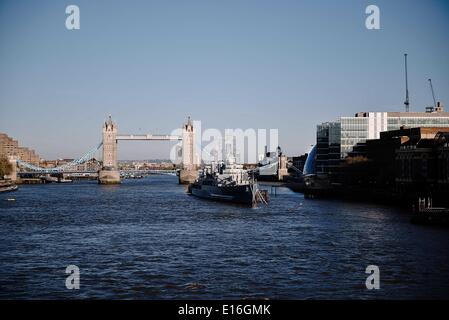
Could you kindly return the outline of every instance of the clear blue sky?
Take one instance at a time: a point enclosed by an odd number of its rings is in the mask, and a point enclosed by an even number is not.
[[[412,110],[421,110],[432,102],[427,79],[432,78],[438,99],[449,107],[449,1],[379,0],[366,1],[354,0],[266,1],[262,0],[180,1],[80,1],[12,1],[0,1],[0,130],[19,140],[21,144],[36,149],[44,158],[75,157],[82,154],[100,141],[102,121],[111,113],[122,133],[167,133],[180,126],[188,115],[203,122],[203,128],[279,128],[281,146],[289,155],[302,154],[315,139],[315,127],[317,123],[361,111],[403,110],[404,93],[403,52],[409,53],[409,79]],[[118,146],[120,159],[168,158],[169,145],[165,143],[122,143]],[[365,29],[365,7],[370,4],[379,5],[381,12],[381,30],[375,31]],[[81,12],[81,30],[69,31],[65,28],[65,7],[70,4],[78,5]]]

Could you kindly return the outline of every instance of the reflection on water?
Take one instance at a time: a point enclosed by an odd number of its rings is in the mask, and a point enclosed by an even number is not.
[[[140,180],[129,180],[118,186],[101,186],[93,182],[23,186],[14,194],[15,202],[6,201],[12,194],[0,196],[0,298],[140,298],[145,299],[192,298],[286,298],[290,299],[391,298],[449,298],[449,233],[447,229],[417,226],[409,223],[407,214],[384,206],[304,199],[302,195],[280,188],[268,206],[261,205],[254,209],[200,200],[186,195],[184,186],[177,185],[176,177],[153,176]],[[368,291],[365,287],[365,267],[371,264],[378,265],[381,273],[381,290]],[[71,264],[79,266],[81,273],[81,290],[66,290],[65,285],[65,267]]]

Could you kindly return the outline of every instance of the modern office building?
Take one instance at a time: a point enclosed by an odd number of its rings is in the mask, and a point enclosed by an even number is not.
[[[380,133],[386,131],[397,130],[403,127],[409,128],[422,127],[449,127],[449,113],[444,111],[442,104],[439,101],[436,108],[426,108],[426,112],[359,112],[353,117],[340,117],[337,121],[321,123],[317,127],[317,142],[316,169],[317,173],[331,173],[341,160],[351,153],[356,145],[360,146],[367,140],[380,138]]]
[[[323,173],[331,171],[340,163],[341,155],[341,136],[342,138],[341,129],[341,122],[329,122],[323,123],[317,126],[316,156],[315,165],[315,169],[317,173]]]

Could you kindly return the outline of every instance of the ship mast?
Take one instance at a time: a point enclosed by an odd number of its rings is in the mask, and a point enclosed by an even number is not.
[[[433,87],[432,82],[433,81],[429,78],[428,80],[430,84],[430,87],[433,99],[434,105],[435,110],[437,107],[435,96]]]
[[[405,74],[406,92],[406,98],[404,103],[406,112],[409,112],[409,100],[408,83],[408,78],[407,61],[407,54],[404,54],[405,60]]]

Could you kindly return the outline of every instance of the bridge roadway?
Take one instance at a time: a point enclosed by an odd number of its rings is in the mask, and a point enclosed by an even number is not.
[[[176,174],[178,170],[159,170],[155,169],[157,170],[120,170],[118,171],[122,174]],[[27,175],[25,174],[36,175],[57,174],[96,174],[99,172],[97,171],[85,171],[73,170],[73,171],[51,172],[46,173],[44,172],[18,172],[19,175]]]
[[[129,134],[125,135],[121,134],[116,136],[116,140],[149,140],[170,141],[178,141],[182,140],[182,136],[170,135],[163,135],[143,134],[136,134],[138,135],[133,134]]]

